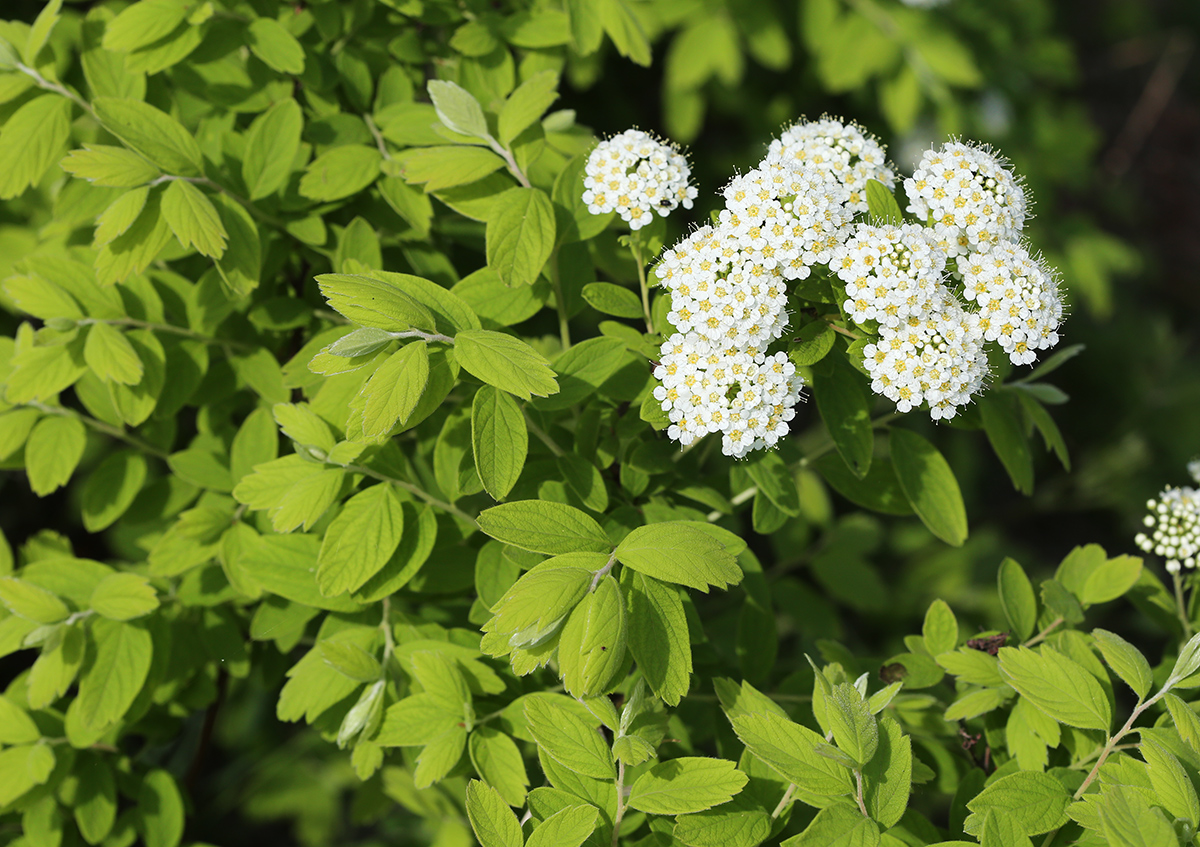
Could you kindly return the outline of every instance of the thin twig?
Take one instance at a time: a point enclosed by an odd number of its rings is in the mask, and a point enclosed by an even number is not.
[[[560,457],[565,455],[565,451],[556,443],[552,437],[538,426],[532,419],[527,410],[523,409],[522,412],[526,422],[527,428],[540,440],[545,444],[556,457]]]
[[[43,413],[75,418],[88,427],[117,439],[147,454],[166,461],[169,454],[121,429],[71,409],[59,406],[52,406],[35,401],[23,404],[37,409]]]
[[[1064,622],[1064,618],[1059,616],[1050,623],[1040,632],[1025,642],[1022,646],[1031,647],[1043,641],[1053,631]]]
[[[790,802],[797,788],[796,783],[790,783],[787,789],[771,815],[773,821],[779,817]]]

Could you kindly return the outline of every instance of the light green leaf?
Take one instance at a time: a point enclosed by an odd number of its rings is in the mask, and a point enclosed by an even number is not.
[[[271,413],[283,434],[298,444],[317,448],[327,453],[334,449],[336,441],[327,423],[315,413],[308,404],[277,403],[271,408]]]
[[[968,834],[977,835],[981,832],[987,813],[991,811],[1012,815],[1016,819],[1024,833],[1029,836],[1041,834],[1057,828],[1067,821],[1066,807],[1071,801],[1071,796],[1065,787],[1050,775],[1032,771],[1019,771],[991,782],[983,791],[967,802],[967,808],[973,813],[965,820],[964,829]]]
[[[1122,596],[1138,582],[1142,568],[1142,559],[1134,556],[1119,556],[1105,561],[1089,573],[1078,596],[1081,602],[1085,605],[1108,602]]]
[[[55,284],[37,276],[14,275],[3,281],[3,291],[22,311],[46,321],[58,318],[78,319],[83,317],[83,313],[78,303],[67,291]]]
[[[174,118],[146,103],[136,100],[107,97],[100,97],[92,105],[104,127],[169,174],[180,176],[201,176],[203,171],[203,158],[199,147],[193,136]]]
[[[863,769],[865,803],[872,818],[885,829],[897,824],[907,809],[911,784],[913,759],[911,749],[911,739],[905,735],[898,721],[888,716],[879,719],[878,750],[872,760]]]
[[[124,513],[142,488],[142,483],[146,478],[146,460],[144,456],[131,450],[122,450],[108,456],[91,474],[83,486],[83,524],[88,532],[97,532],[109,526]]]
[[[462,367],[482,381],[527,400],[533,395],[544,397],[557,392],[558,386],[548,361],[522,340],[499,332],[478,329],[460,331],[455,337],[455,350],[457,361]]]
[[[727,760],[698,757],[685,757],[660,763],[652,767],[632,784],[628,802],[630,807],[651,814],[677,815],[703,811],[726,802],[741,791],[748,781],[746,774],[736,769],[735,763]]]
[[[432,80],[427,84],[427,89],[439,119],[449,129],[459,134],[481,138],[489,138],[487,122],[480,104],[472,94],[454,82],[442,80]]]
[[[648,67],[651,63],[651,48],[646,35],[638,19],[625,0],[599,0],[595,4],[598,10],[600,22],[621,55],[640,65]]]
[[[468,750],[472,763],[480,777],[497,791],[508,805],[519,808],[524,805],[529,783],[522,755],[511,737],[490,726],[484,725],[475,727],[468,740]]]
[[[166,770],[156,769],[145,775],[139,788],[137,811],[139,828],[143,835],[145,847],[177,847],[182,837],[185,823],[183,799],[173,777]]]
[[[220,217],[212,203],[204,193],[187,181],[175,180],[170,182],[162,197],[161,208],[163,216],[171,230],[184,248],[192,246],[201,254],[213,258],[220,258],[224,253],[228,236]]]
[[[35,742],[42,736],[37,726],[26,711],[6,696],[0,695],[0,744],[9,745],[30,744]]]
[[[636,294],[623,286],[604,282],[597,282],[584,285],[582,292],[583,299],[599,312],[629,319],[641,318],[644,313],[643,307]]]
[[[9,748],[0,752],[0,805],[6,806],[35,786],[46,783],[55,767],[55,757],[51,748],[43,743]]]
[[[1086,729],[1109,731],[1111,720],[1111,708],[1102,688],[1095,678],[1078,663],[1043,645],[1038,652],[1025,647],[1015,648],[1001,648],[998,655],[1001,674],[1007,682],[1032,704],[1059,722]]]
[[[1145,760],[1156,800],[1176,818],[1188,821],[1194,830],[1200,823],[1200,799],[1185,769],[1176,756],[1165,746],[1153,738],[1143,736],[1138,750]]]
[[[395,160],[402,163],[404,179],[409,183],[424,183],[425,193],[431,193],[444,189],[476,182],[505,166],[504,160],[490,150],[481,147],[437,146],[413,149],[396,156]],[[506,184],[510,184],[512,180],[502,180]]]
[[[128,231],[139,218],[150,196],[150,189],[146,187],[139,187],[125,193],[111,204],[97,219],[97,226],[94,233],[93,242],[94,246],[107,245]]]
[[[390,332],[372,327],[362,327],[351,332],[324,348],[323,352],[343,358],[353,358],[372,355],[394,340]]]
[[[317,277],[319,288],[331,307],[353,322],[364,326],[391,331],[402,331],[414,328],[429,331],[434,330],[434,319],[428,308],[395,283],[374,277],[346,274],[324,274]]]
[[[103,49],[120,53],[126,53],[149,45],[171,34],[187,18],[188,6],[181,0],[143,0],[126,8],[106,25],[102,43]]]
[[[429,380],[429,357],[427,345],[421,340],[406,345],[390,356],[375,372],[362,390],[365,401],[362,416],[362,434],[367,437],[385,436],[396,424],[404,425],[416,408]]]
[[[792,471],[776,451],[760,451],[743,465],[761,494],[765,495],[778,510],[791,517],[798,517],[800,513],[800,499],[795,477]]]
[[[382,746],[423,746],[455,730],[462,721],[461,710],[449,711],[445,703],[428,694],[417,694],[408,697],[389,707],[385,714],[381,727],[375,740]]]
[[[482,847],[522,847],[524,841],[519,823],[516,817],[495,789],[478,780],[472,780],[467,784],[466,799],[467,814],[472,828]]]
[[[659,580],[685,585],[707,593],[711,585],[722,589],[741,581],[742,573],[734,558],[719,540],[700,529],[685,522],[670,521],[640,527],[632,531],[616,548],[615,555],[621,563],[641,573]]]
[[[545,819],[536,827],[526,843],[526,847],[579,847],[594,831],[599,821],[599,812],[595,807],[588,805],[576,805],[562,809]]]
[[[510,394],[487,385],[479,388],[472,405],[471,422],[473,453],[476,467],[485,489],[495,500],[503,500],[521,475],[526,460],[528,448],[528,433],[520,407]]]
[[[133,573],[114,573],[104,578],[93,590],[88,605],[92,609],[102,616],[112,620],[125,621],[144,616],[160,606],[157,593],[146,578]]]
[[[626,587],[629,598],[629,627],[628,646],[647,683],[657,696],[670,706],[676,706],[689,689],[692,666],[692,655],[686,616],[678,590],[646,575],[631,570]]]
[[[958,625],[953,612],[945,601],[937,599],[930,605],[924,620],[922,632],[926,648],[932,655],[936,656],[941,653],[951,651],[957,646],[958,638]]]
[[[326,639],[319,642],[317,646],[324,662],[348,678],[360,682],[373,682],[381,678],[381,667],[378,661],[362,647],[351,641],[339,641],[331,639]]]
[[[103,380],[132,386],[142,382],[145,370],[141,360],[133,346],[121,331],[106,323],[98,322],[89,327],[84,350],[84,357],[92,371]]]
[[[99,619],[92,626],[92,636],[95,642],[95,656],[80,677],[78,697],[76,703],[83,727],[99,729],[109,726],[121,718],[131,706],[145,681],[150,668],[153,650],[150,632],[135,624]]]
[[[966,514],[959,486],[949,465],[939,451],[923,437],[909,430],[894,427],[891,431],[891,458],[900,486],[916,514],[935,536],[953,546],[961,546],[967,538],[968,531]]]
[[[54,28],[61,17],[60,12],[63,0],[49,0],[39,12],[30,29],[28,37],[23,51],[28,65],[36,65],[40,53],[47,43]]]
[[[587,553],[557,557],[524,575],[512,585],[492,607],[493,617],[482,626],[484,632],[512,636],[513,646],[541,636],[560,622],[586,594],[593,577],[592,567],[601,567],[607,557],[603,554]]]
[[[998,585],[1001,604],[1009,624],[1018,640],[1025,641],[1032,635],[1037,619],[1037,601],[1031,582],[1018,562],[1010,558],[1004,558],[998,570]]]
[[[555,222],[553,204],[546,193],[538,189],[519,187],[508,190],[498,197],[489,214],[486,227],[486,254],[488,266],[498,273],[502,282],[511,287],[532,284],[538,277],[550,256],[555,243]]]
[[[251,200],[257,200],[273,194],[286,184],[301,143],[303,117],[301,109],[294,99],[287,98],[280,101],[256,118],[247,132],[242,167],[242,175]]]
[[[19,617],[42,624],[54,624],[67,618],[71,612],[66,605],[53,593],[38,585],[15,577],[0,577],[0,600],[11,613]]]
[[[1182,647],[1169,677],[1169,685],[1173,685],[1195,674],[1200,668],[1200,633],[1194,636]]]
[[[1200,749],[1200,719],[1189,705],[1177,696],[1167,692],[1164,699],[1169,710],[1174,724],[1184,742],[1194,749]]]
[[[230,478],[235,486],[258,465],[273,461],[279,454],[279,434],[270,411],[266,409],[254,409],[242,423],[233,439],[233,444],[229,449],[229,468]]]
[[[69,136],[71,105],[69,101],[55,95],[43,95],[28,101],[7,119],[0,134],[0,199],[12,199],[39,181],[50,166],[61,158],[62,150]]]
[[[403,514],[400,502],[389,483],[382,483],[370,487],[350,498],[326,531],[318,557],[317,584],[323,595],[334,596],[358,589],[383,568],[399,546],[403,529]]]
[[[879,828],[873,820],[862,815],[857,809],[845,804],[835,804],[820,810],[803,832],[783,842],[781,847],[877,847],[881,842]]]
[[[771,832],[772,819],[768,811],[752,798],[750,791],[744,791],[729,802],[713,809],[678,817],[672,833],[675,839],[691,847],[756,847],[766,841]]]
[[[842,683],[835,686],[830,696],[826,698],[826,713],[838,748],[852,758],[860,767],[870,762],[876,752],[878,744],[878,725],[861,694],[850,683]]]
[[[269,67],[283,74],[298,75],[304,73],[305,63],[304,49],[294,36],[277,21],[270,18],[256,18],[247,29],[246,33],[249,49]]]
[[[358,193],[372,184],[380,175],[381,154],[376,147],[352,144],[334,147],[321,155],[310,164],[300,182],[299,190],[301,195],[309,199],[324,202],[339,200]]]
[[[558,74],[551,70],[543,70],[530,76],[508,97],[498,116],[498,134],[501,144],[508,145],[527,128],[539,119],[546,110],[558,97],[557,89],[559,78]]]
[[[1027,495],[1032,494],[1034,481],[1033,459],[1029,443],[1015,398],[1000,392],[980,399],[978,405],[983,425],[992,448],[1004,466],[1016,490]]]
[[[825,740],[813,731],[773,712],[753,711],[728,713],[735,733],[751,752],[786,779],[806,791],[823,796],[838,796],[848,794],[853,790],[851,773],[835,762],[818,754],[815,748]]]
[[[79,780],[73,811],[75,821],[85,841],[91,844],[98,844],[110,833],[116,818],[117,802],[115,782],[111,769],[103,758],[97,757],[89,760],[85,759],[86,764],[77,764],[76,774]]]
[[[893,193],[881,181],[874,179],[867,179],[866,191],[868,208],[872,224],[879,226],[886,225],[900,225],[903,221],[903,215]]]
[[[1106,844],[1112,847],[1157,847],[1177,843],[1178,838],[1171,824],[1159,809],[1153,808],[1136,788],[1118,784],[1110,787],[1101,798],[1098,814]]]
[[[40,497],[44,497],[67,483],[82,457],[86,441],[86,428],[77,418],[57,415],[48,415],[39,421],[30,434],[25,447],[25,463],[31,489]]]
[[[567,693],[576,698],[593,697],[608,693],[620,680],[619,675],[625,658],[627,631],[624,600],[616,580],[610,575],[605,575],[570,613],[562,629],[559,642],[559,668]]]
[[[602,738],[594,728],[573,712],[563,708],[550,701],[539,698],[528,698],[524,704],[524,714],[532,734],[540,748],[558,763],[575,772],[598,779],[612,780],[616,774],[610,751]]]
[[[1146,697],[1153,682],[1152,672],[1147,660],[1138,649],[1115,633],[1098,628],[1091,631],[1095,642],[1106,662],[1137,695],[1141,700]]]
[[[123,148],[105,145],[85,144],[83,148],[71,151],[60,164],[63,169],[77,178],[86,179],[94,185],[102,187],[136,187],[152,181],[161,175],[159,169],[138,154]]]

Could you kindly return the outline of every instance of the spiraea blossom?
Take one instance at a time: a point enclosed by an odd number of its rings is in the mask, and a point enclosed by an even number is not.
[[[892,189],[895,181],[894,173],[887,165],[884,146],[854,123],[846,124],[832,118],[823,118],[817,121],[799,122],[785,129],[781,136],[770,144],[766,162],[777,160],[791,161],[833,174],[848,190],[847,207],[851,213],[867,212],[866,188],[868,180],[875,179]]]
[[[1200,551],[1200,491],[1186,487],[1166,487],[1157,499],[1150,499],[1147,503],[1148,514],[1142,519],[1147,531],[1136,535],[1135,542],[1141,550],[1164,558],[1167,571],[1177,575],[1182,568],[1195,569]],[[1188,467],[1195,481],[1200,484],[1200,464],[1193,462]]]
[[[987,253],[972,253],[958,259],[958,269],[963,281],[963,296],[976,304],[985,340],[998,342],[1014,364],[1032,364],[1037,358],[1037,351],[1055,346],[1059,340],[1057,330],[1063,314],[1062,298],[1055,276],[1042,260],[1031,255],[1026,245],[1004,240]]]
[[[675,148],[640,130],[630,129],[599,143],[588,157],[585,171],[583,199],[592,214],[603,214],[614,211],[636,231],[653,220],[652,211],[664,216],[679,206],[690,209],[698,190],[689,184],[690,169],[684,156]]]
[[[1002,241],[1014,241],[1018,239],[1027,215],[1027,202],[1021,186],[1002,160],[984,148],[952,142],[925,152],[911,178],[905,180],[904,187],[909,200],[908,210],[922,220],[930,221],[940,245],[952,257],[971,252],[986,252]]]

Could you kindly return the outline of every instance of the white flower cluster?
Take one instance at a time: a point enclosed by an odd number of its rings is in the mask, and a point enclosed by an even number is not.
[[[1147,503],[1148,512],[1143,521],[1148,531],[1136,535],[1135,542],[1140,549],[1166,559],[1166,568],[1169,573],[1178,574],[1182,567],[1195,568],[1200,550],[1200,492],[1190,487],[1167,487],[1157,500],[1151,498]],[[1200,474],[1191,466],[1196,463],[1189,463],[1189,469],[1200,483]]]
[[[860,224],[837,252],[833,265],[847,292],[844,311],[860,326],[870,320],[878,323],[879,340],[864,347],[864,365],[872,377],[872,390],[893,400],[901,413],[927,402],[933,419],[950,418],[982,388],[988,374],[979,317],[967,311],[941,282],[947,258],[928,237],[924,228],[911,224],[880,227]]]
[[[963,297],[976,303],[984,340],[997,342],[1016,365],[1030,364],[1037,360],[1036,351],[1054,347],[1059,341],[1057,330],[1062,318],[1063,303],[1054,274],[1041,260],[1031,256],[1027,247],[1016,242],[1002,241],[987,253],[971,253],[958,259],[957,264],[964,286]]]
[[[895,181],[894,174],[887,165],[885,150],[879,142],[855,124],[846,124],[828,118],[815,121],[797,123],[785,129],[780,138],[771,142],[766,161],[789,159],[805,165],[830,172],[841,180],[849,192],[847,207],[853,213],[868,211],[866,188],[868,180],[875,179],[892,189]]]
[[[714,226],[701,227],[664,254],[655,274],[672,293],[672,309],[667,318],[678,331],[665,342],[655,375],[662,383],[654,393],[671,419],[669,436],[685,445],[706,434],[721,432],[724,453],[740,458],[753,449],[773,446],[786,432],[804,383],[785,353],[767,354],[766,349],[786,328],[786,282],[808,277],[811,265],[829,260],[848,217],[845,187],[831,174],[779,159],[734,179],[724,191],[726,203]]]
[[[635,231],[653,221],[652,210],[663,217],[680,205],[690,209],[697,193],[696,188],[688,184],[690,169],[684,156],[672,146],[662,143],[643,131],[630,129],[598,144],[588,158],[585,171],[583,199],[592,215],[616,211]]]
[[[1017,240],[1026,218],[1027,205],[1023,190],[1002,161],[985,149],[951,141],[941,147],[925,152],[912,177],[905,180],[904,187],[910,202],[908,209],[922,220],[932,221],[935,234],[950,257],[973,251],[985,252],[1001,240]]]

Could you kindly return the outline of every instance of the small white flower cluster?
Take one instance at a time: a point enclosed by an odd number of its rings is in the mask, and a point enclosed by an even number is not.
[[[652,210],[663,216],[681,205],[690,210],[698,190],[689,184],[690,169],[684,156],[672,146],[661,142],[643,131],[631,129],[599,143],[589,156],[585,170],[583,199],[592,215],[616,211],[635,231],[653,221]]]
[[[891,189],[895,181],[894,174],[887,165],[885,150],[879,142],[855,124],[846,124],[828,118],[815,121],[800,122],[789,127],[769,146],[767,162],[780,159],[789,160],[832,173],[844,184],[849,193],[847,207],[852,213],[867,212],[866,186],[870,179],[876,179]]]
[[[977,304],[979,320],[985,340],[998,342],[1016,365],[1032,364],[1037,358],[1036,351],[1054,347],[1059,341],[1057,330],[1063,314],[1062,297],[1053,273],[1040,259],[1031,256],[1026,246],[1013,241],[1001,241],[988,253],[971,253],[958,259],[957,264],[964,286],[963,297]]]
[[[928,237],[924,228],[912,224],[880,226],[860,225],[838,251],[833,265],[846,288],[845,312],[858,324],[876,321],[880,340],[864,347],[864,365],[872,378],[872,390],[894,401],[899,412],[906,412],[926,401],[933,419],[950,418],[982,388],[988,374],[979,317],[966,311],[941,281],[947,258]]]
[[[985,252],[1002,240],[1014,241],[1018,238],[1027,216],[1027,202],[1021,187],[1002,161],[985,149],[951,141],[941,147],[925,152],[912,177],[905,180],[904,187],[911,204],[907,208],[921,219],[932,222],[935,235],[950,257],[974,251]]]
[[[1136,534],[1135,543],[1140,549],[1166,559],[1166,570],[1172,574],[1178,574],[1182,568],[1195,569],[1200,551],[1200,492],[1190,487],[1167,487],[1157,500],[1151,498],[1147,503],[1148,512],[1143,521],[1148,531]],[[1193,471],[1193,477],[1197,478],[1197,473]]]

